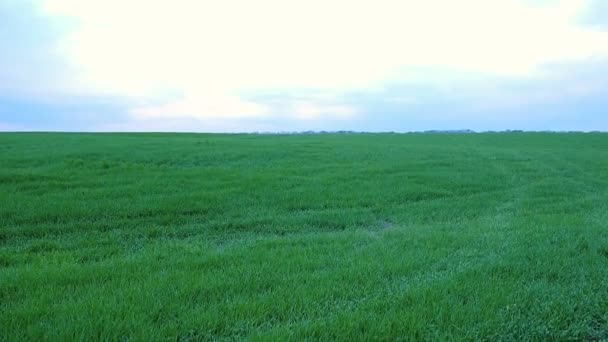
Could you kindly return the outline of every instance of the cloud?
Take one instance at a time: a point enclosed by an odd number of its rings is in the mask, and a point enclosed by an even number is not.
[[[234,96],[220,96],[188,97],[165,104],[139,107],[134,108],[130,112],[134,118],[143,120],[152,119],[167,119],[180,118],[201,119],[220,118],[231,119],[260,118],[268,115],[269,110],[266,106],[250,101],[246,101]]]
[[[328,118],[345,120],[353,118],[358,112],[357,107],[346,105],[329,105],[317,104],[310,102],[297,102],[292,105],[292,112],[298,120],[316,120]]]
[[[57,50],[56,45],[65,32],[63,25],[33,8],[36,2],[29,0],[5,0],[0,2],[0,96],[12,96],[22,98],[43,98],[50,99],[61,93],[65,93],[73,79],[69,64]]]
[[[294,98],[287,96],[271,97],[266,99],[244,100],[236,96],[226,96],[218,95],[211,97],[202,94],[198,96],[189,96],[163,104],[136,107],[130,111],[131,117],[137,120],[145,121],[158,120],[196,120],[205,121],[222,119],[226,121],[233,121],[246,120],[250,122],[269,120],[276,120],[286,115],[295,119],[303,121],[326,120],[347,120],[352,119],[359,113],[359,109],[353,105],[341,103],[339,98],[326,94],[310,94],[306,96],[299,96]]]
[[[379,0],[375,1],[320,1],[292,2],[279,0],[241,1],[236,0],[216,1],[179,0],[168,2],[101,0],[46,0],[44,8],[48,14],[76,18],[79,27],[63,40],[64,56],[80,69],[88,84],[99,89],[137,96],[147,95],[168,88],[201,93],[211,89],[233,94],[245,90],[284,87],[305,87],[321,89],[370,89],[393,77],[401,68],[415,66],[444,68],[518,77],[536,75],[539,67],[547,63],[608,55],[608,34],[576,25],[576,20],[589,4],[582,0],[561,0],[542,6],[529,6],[525,2],[508,0],[418,1]]]
[[[585,7],[583,14],[579,19],[579,23],[580,23],[594,29],[604,30],[608,30],[608,3],[604,0],[592,0]]]
[[[113,99],[91,98],[80,97],[76,99],[70,99],[66,98],[61,101],[50,101],[45,98],[38,100],[34,98],[16,98],[0,95],[0,120],[4,125],[0,130],[38,130],[49,131],[62,130],[77,131],[81,130],[90,131],[97,131],[99,126],[109,122],[120,120],[124,118],[124,104]]]
[[[579,117],[578,127],[588,127],[591,121],[605,126],[605,120],[591,120],[583,111],[603,115],[592,107],[604,104],[599,98],[608,90],[605,73],[608,62],[608,34],[602,0],[464,0],[460,1],[368,0],[354,1],[206,0],[147,1],[141,0],[7,0],[0,2],[0,50],[0,105],[9,110],[0,113],[4,126],[98,130],[172,130],[217,131],[339,129],[374,130],[394,130],[501,127],[506,128],[531,122],[529,127],[540,127],[547,118],[562,118],[562,122],[573,122]],[[563,113],[553,117],[549,111]],[[575,104],[582,109],[578,112],[573,110]]]
[[[542,71],[547,77],[532,79],[479,78],[464,83],[459,80],[452,84],[447,82],[445,87],[407,83],[394,83],[387,86],[381,91],[370,93],[358,92],[343,96],[343,101],[354,101],[363,112],[372,114],[364,116],[353,126],[348,129],[383,131],[389,130],[402,131],[441,129],[458,129],[467,128],[481,131],[488,130],[520,129],[531,130],[608,130],[608,117],[605,110],[608,106],[608,99],[605,95],[608,91],[608,58],[583,64],[566,63],[547,66]],[[405,97],[406,101],[395,101],[391,99]]]

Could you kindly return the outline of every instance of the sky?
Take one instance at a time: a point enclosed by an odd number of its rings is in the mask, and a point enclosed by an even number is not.
[[[521,130],[608,131],[608,1],[599,0],[254,0],[0,0],[0,131],[183,131],[206,132],[271,132],[319,130],[404,131],[472,129],[478,131],[516,129]]]

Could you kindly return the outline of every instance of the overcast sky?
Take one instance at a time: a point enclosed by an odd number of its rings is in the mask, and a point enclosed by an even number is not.
[[[94,131],[198,131],[203,132],[337,130],[378,131],[408,131],[440,129],[508,130],[608,130],[608,1],[602,0],[358,0],[215,0],[0,0],[0,131],[29,130]]]

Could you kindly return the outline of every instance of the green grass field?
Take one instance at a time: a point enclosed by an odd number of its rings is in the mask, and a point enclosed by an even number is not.
[[[199,340],[216,339],[463,340],[608,340],[608,134],[481,134],[231,135],[191,134],[86,134],[0,133],[0,340]]]

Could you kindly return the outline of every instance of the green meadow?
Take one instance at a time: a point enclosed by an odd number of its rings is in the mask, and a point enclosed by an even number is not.
[[[608,340],[608,133],[381,134],[260,135],[4,133],[0,135],[0,340],[235,340]]]

